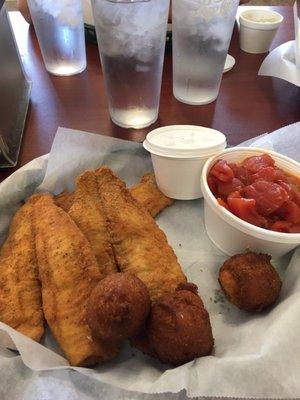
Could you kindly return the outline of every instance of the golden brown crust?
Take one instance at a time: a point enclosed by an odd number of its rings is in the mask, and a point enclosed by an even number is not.
[[[100,281],[101,275],[95,257],[87,240],[73,221],[62,209],[56,206],[51,195],[43,195],[34,205],[34,223],[36,231],[36,245],[40,279],[42,284],[42,293],[43,307],[46,319],[54,336],[63,350],[71,365],[84,366],[111,359],[117,354],[118,350],[114,345],[94,341],[91,336],[91,332],[86,321],[86,306],[91,290]]]
[[[150,311],[150,299],[148,291],[142,281],[133,275],[126,273],[118,273],[108,276],[98,283],[92,292],[88,303],[87,312],[87,320],[94,337],[104,340],[109,340],[119,342],[127,339],[140,332]]]
[[[73,203],[74,198],[74,194],[73,192],[63,191],[62,193],[56,196],[54,196],[55,204],[61,208],[65,211],[68,212],[71,207]]]
[[[129,189],[132,196],[136,200],[154,217],[160,212],[167,207],[173,204],[174,200],[164,195],[157,187],[155,177],[153,173],[146,173],[138,184],[134,186]]]
[[[8,237],[1,250],[0,261],[0,321],[5,323],[34,340],[39,341],[44,333],[44,318],[42,308],[41,289],[38,277],[38,270],[35,247],[34,233],[32,223],[32,201],[29,201],[18,210],[13,218],[10,228]]]
[[[165,234],[159,228],[148,212],[134,199],[126,188],[124,183],[107,167],[103,167],[96,171],[101,199],[109,222],[109,228],[114,252],[119,269],[123,272],[129,272],[141,279],[147,287],[152,301],[161,296],[162,294],[174,291],[179,283],[186,282],[186,277],[182,271],[175,254],[173,250],[169,245]]]
[[[202,301],[200,297],[192,291],[181,289],[171,294],[167,294],[158,299],[152,306],[151,313],[147,325],[146,333],[148,338],[149,348],[148,354],[153,352],[158,359],[163,362],[178,365],[188,362],[196,358],[210,354],[213,348],[214,342],[208,313],[205,309]],[[141,343],[146,346],[146,342],[140,340],[139,344],[141,349]]]
[[[99,194],[96,176],[94,171],[87,171],[76,179],[76,189],[73,196],[73,203],[68,213],[73,220],[88,240],[96,257],[98,265],[102,278],[118,271],[115,261],[112,247],[110,242],[110,238],[108,229],[108,225]]]
[[[155,177],[153,173],[145,173],[138,184],[134,186],[129,189],[133,197],[154,217],[167,207],[173,204],[174,200],[169,198],[162,193],[158,188],[156,184]],[[60,207],[65,211],[68,212],[73,204],[74,200],[74,192],[63,191],[62,193],[54,197],[56,205]]]
[[[222,288],[229,301],[241,309],[249,311],[260,311],[274,303],[278,297],[281,289],[281,281],[277,272],[270,262],[271,257],[265,254],[259,254],[251,252],[242,254],[238,254],[228,259],[221,268],[219,274],[219,281]]]

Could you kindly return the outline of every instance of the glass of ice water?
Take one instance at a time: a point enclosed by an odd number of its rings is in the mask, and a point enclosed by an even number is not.
[[[122,127],[139,129],[150,125],[157,120],[158,114],[164,54],[166,40],[167,20],[170,0],[92,0],[92,4],[98,43],[108,102],[110,115],[114,123]]]
[[[45,65],[48,72],[55,75],[73,75],[82,72],[86,67],[86,56],[84,30],[83,13],[81,0],[28,0],[29,7]]]
[[[172,19],[173,41],[173,93],[176,99],[184,103],[195,105],[207,104],[213,101],[217,98],[222,77],[223,70],[235,20],[239,0],[172,0]]]

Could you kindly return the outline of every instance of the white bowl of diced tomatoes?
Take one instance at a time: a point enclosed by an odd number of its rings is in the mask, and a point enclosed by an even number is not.
[[[267,253],[275,257],[281,256],[296,248],[300,243],[300,163],[273,151],[256,148],[239,147],[225,150],[210,158],[204,166],[201,179],[201,187],[204,198],[204,214],[206,231],[211,240],[220,250],[229,255],[233,255],[248,249],[259,252]]]

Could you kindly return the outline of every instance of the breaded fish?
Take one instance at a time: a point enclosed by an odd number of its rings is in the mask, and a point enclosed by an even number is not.
[[[13,218],[10,228],[8,237],[2,247],[0,255],[0,321],[5,323],[25,335],[36,341],[40,340],[44,332],[44,320],[42,307],[41,288],[38,278],[38,270],[35,247],[35,242],[32,221],[32,214],[33,202],[29,201],[18,210]]]
[[[174,200],[169,198],[162,193],[157,187],[155,177],[153,173],[146,173],[138,184],[130,188],[131,195],[143,206],[147,209],[150,214],[154,217],[160,212],[164,209],[172,204]]]
[[[148,212],[135,200],[126,188],[124,183],[107,167],[103,167],[96,171],[100,195],[109,223],[109,228],[114,252],[118,266],[122,272],[128,272],[134,274],[144,282],[148,289],[152,301],[164,294],[175,290],[179,283],[186,282],[186,278],[182,271],[174,252],[168,243],[165,235]]]
[[[86,305],[91,292],[94,287],[100,280],[101,276],[96,259],[86,238],[69,216],[60,208],[56,206],[51,195],[43,195],[34,205],[34,223],[36,231],[36,245],[40,279],[42,284],[42,298],[45,317],[54,336],[63,350],[71,365],[84,366],[92,365],[97,362],[111,359],[117,354],[118,350],[114,345],[94,341],[91,336],[91,332],[86,320]]]
[[[54,197],[55,203],[57,206],[61,207],[64,211],[68,212],[71,207],[73,203],[74,197],[74,193],[72,192],[64,191],[58,195]]]
[[[169,198],[162,193],[158,188],[156,184],[155,178],[153,173],[146,173],[138,184],[134,186],[129,189],[132,195],[141,205],[145,207],[150,214],[154,217],[163,210],[167,207],[173,204],[174,200]],[[74,192],[63,191],[63,192],[55,197],[55,203],[65,211],[68,212],[73,204],[74,198]]]
[[[88,240],[96,257],[100,272],[102,278],[118,271],[115,261],[112,247],[110,241],[109,232],[107,226],[106,216],[104,212],[98,190],[97,179],[94,171],[87,171],[79,176],[76,181],[76,189],[73,198],[73,203],[68,213],[73,220]]]

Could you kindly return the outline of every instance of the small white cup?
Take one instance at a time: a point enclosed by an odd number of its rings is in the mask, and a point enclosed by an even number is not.
[[[173,125],[155,129],[148,134],[143,144],[144,148],[151,153],[152,160],[156,181],[159,188],[165,195],[171,198],[179,200],[190,200],[202,197],[200,185],[200,180],[203,167],[208,158],[222,150],[226,147],[226,137],[220,132],[210,128],[188,125]]]
[[[225,150],[207,161],[203,169],[201,180],[201,186],[204,198],[204,213],[205,227],[208,235],[213,243],[224,253],[231,256],[249,249],[253,251],[266,253],[276,258],[282,256],[300,245],[300,233],[285,233],[277,232],[261,228],[242,220],[223,207],[218,204],[217,200],[209,188],[207,181],[207,177],[211,168],[218,159],[222,159],[231,162],[241,162],[246,158],[264,153],[268,153],[274,159],[277,166],[287,172],[299,176],[300,172],[300,164],[293,160],[278,153],[272,151],[256,148],[239,147]]]
[[[241,13],[239,18],[240,26],[240,47],[243,51],[254,54],[264,53],[269,51],[272,42],[279,26],[283,20],[283,16],[275,11],[263,9],[254,9],[250,10],[246,10]]]

